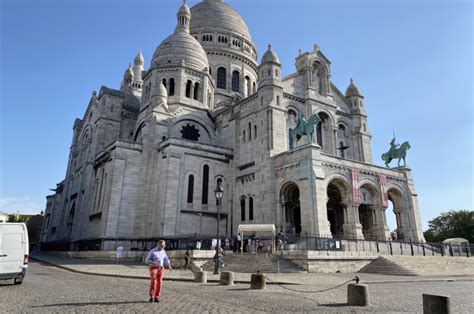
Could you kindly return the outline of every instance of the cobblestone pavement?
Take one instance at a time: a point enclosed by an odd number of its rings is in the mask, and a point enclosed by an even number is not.
[[[197,284],[190,282],[164,282],[164,290],[160,303],[149,303],[147,295],[148,282],[144,280],[106,277],[78,274],[42,264],[32,261],[23,285],[15,286],[0,281],[0,313],[21,312],[92,312],[96,313],[107,312],[148,312],[187,313],[191,312],[204,313],[316,312],[332,312],[355,313],[378,312],[422,312],[422,293],[440,294],[450,296],[453,313],[471,313],[474,305],[473,300],[474,282],[460,279],[444,282],[391,282],[369,283],[371,306],[362,308],[350,307],[345,304],[347,299],[345,286],[322,293],[311,292],[332,287],[327,283],[296,285],[287,285],[285,289],[278,285],[269,285],[266,290],[250,290],[248,284],[239,284],[232,287],[219,286],[215,283]],[[344,282],[347,277],[340,277],[339,283]],[[286,289],[300,290],[305,293],[292,291]]]
[[[443,281],[455,278],[466,280],[474,280],[474,276],[464,276],[460,277],[446,276],[401,276],[385,275],[365,273],[361,274],[345,273],[332,274],[310,273],[285,273],[277,274],[273,273],[268,275],[272,280],[280,283],[311,284],[319,285],[323,284],[332,285],[336,285],[344,281],[352,279],[355,275],[359,276],[364,283],[395,281]],[[98,274],[139,278],[148,279],[148,267],[142,263],[137,263],[115,264],[114,262],[105,260],[81,259],[68,258],[58,257],[50,254],[36,253],[32,258],[63,267],[69,270],[91,274]],[[176,269],[171,273],[167,272],[165,278],[171,280],[182,280],[193,281],[194,275],[190,270]],[[247,273],[234,273],[234,281],[249,282],[251,274]],[[218,281],[220,275],[213,275],[212,272],[207,272],[208,281]],[[225,267],[221,270],[225,271]]]

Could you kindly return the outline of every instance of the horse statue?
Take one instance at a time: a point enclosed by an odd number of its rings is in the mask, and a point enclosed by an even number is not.
[[[290,143],[290,149],[294,148],[295,145],[300,139],[303,135],[307,135],[308,140],[308,144],[311,144],[312,138],[314,131],[314,126],[318,124],[321,121],[319,115],[313,114],[307,122],[305,118],[303,112],[299,118],[298,123],[296,127],[292,129],[292,128],[289,129]]]
[[[403,142],[398,149],[395,147],[399,146],[394,144],[394,140],[392,140],[391,144],[392,146],[388,152],[384,153],[381,157],[385,164],[387,168],[390,168],[389,163],[394,159],[398,158],[398,166],[400,166],[400,160],[403,159],[404,165],[405,166],[406,166],[406,162],[405,157],[406,159],[407,150],[411,148],[411,147],[408,141]]]

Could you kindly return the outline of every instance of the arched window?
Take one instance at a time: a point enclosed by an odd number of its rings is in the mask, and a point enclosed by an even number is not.
[[[167,86],[167,83],[166,78],[163,78],[162,83],[166,89]]]
[[[316,129],[317,141],[318,145],[322,148],[323,147],[323,143],[322,128],[322,123],[318,123]]]
[[[249,121],[248,125],[248,129],[249,141],[251,141],[252,137],[252,133],[251,133],[252,131],[251,124]]]
[[[256,84],[257,83],[253,82],[253,93],[256,93]]]
[[[345,151],[348,147],[346,144],[347,140],[346,139],[346,129],[344,125],[340,124],[339,124],[337,133],[337,137],[339,141],[339,147],[336,148],[339,150],[339,155],[341,158],[345,158]]]
[[[191,80],[188,80],[186,84],[186,90],[185,95],[188,99],[189,97],[190,99],[192,83]]]
[[[245,88],[246,86],[245,96],[250,96],[252,93],[252,86],[251,81],[249,76],[245,76],[245,81],[246,83]]]
[[[237,71],[233,71],[232,76],[232,91],[239,92],[240,92],[240,73]]]
[[[188,184],[187,199],[187,203],[188,203],[192,204],[193,202],[194,183],[194,177],[193,175],[189,175],[188,180]]]
[[[169,96],[174,96],[175,90],[175,80],[174,78],[170,78],[169,83]]]
[[[257,137],[257,126],[255,123],[254,128],[254,139],[258,138]]]
[[[217,71],[217,88],[226,89],[226,69],[222,67],[219,67]]]
[[[202,195],[202,204],[207,205],[208,203],[208,193],[209,175],[209,167],[208,165],[204,165],[203,170],[203,176]]]
[[[254,219],[253,206],[253,197],[249,197],[249,220],[253,220]]]
[[[242,196],[240,201],[241,211],[241,221],[245,221],[246,217],[245,216],[245,198],[246,197]]]
[[[194,86],[194,92],[193,99],[198,100],[199,94],[199,84],[197,81]]]
[[[242,138],[244,143],[245,143],[246,137],[246,133],[244,129],[243,131],[242,135],[243,133]]]

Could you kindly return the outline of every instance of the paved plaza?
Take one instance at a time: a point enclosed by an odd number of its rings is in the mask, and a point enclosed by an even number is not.
[[[21,286],[6,285],[6,281],[0,284],[1,296],[0,313],[21,312],[151,312],[186,313],[193,312],[201,313],[318,312],[363,313],[370,312],[384,312],[388,313],[405,312],[418,313],[422,312],[422,293],[427,293],[447,295],[451,297],[452,310],[457,313],[471,313],[473,306],[474,277],[407,277],[364,274],[360,276],[369,286],[371,306],[359,308],[347,306],[346,285],[322,292],[318,292],[338,285],[352,278],[355,274],[294,274],[268,275],[274,280],[293,284],[268,285],[266,290],[250,290],[247,283],[237,284],[232,287],[220,286],[216,283],[198,284],[191,281],[192,273],[186,270],[178,270],[166,273],[165,278],[181,280],[168,280],[164,282],[164,290],[160,303],[149,303],[147,293],[148,281],[141,277],[146,267],[141,265],[116,265],[105,263],[100,264],[90,261],[76,262],[68,260],[70,269],[80,266],[98,274],[108,268],[110,274],[133,277],[136,273],[136,278],[111,277],[76,273],[34,261],[30,265],[26,279]],[[250,274],[236,274],[236,279],[244,281],[249,279]]]

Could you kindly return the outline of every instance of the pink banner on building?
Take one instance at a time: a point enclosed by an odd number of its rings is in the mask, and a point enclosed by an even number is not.
[[[382,175],[379,174],[379,178],[381,194],[381,204],[382,208],[387,208],[388,206],[388,198],[387,189],[386,176]]]
[[[358,181],[359,174],[358,170],[352,169],[352,189],[353,201],[354,205],[356,205],[360,204],[360,194],[358,186]]]

